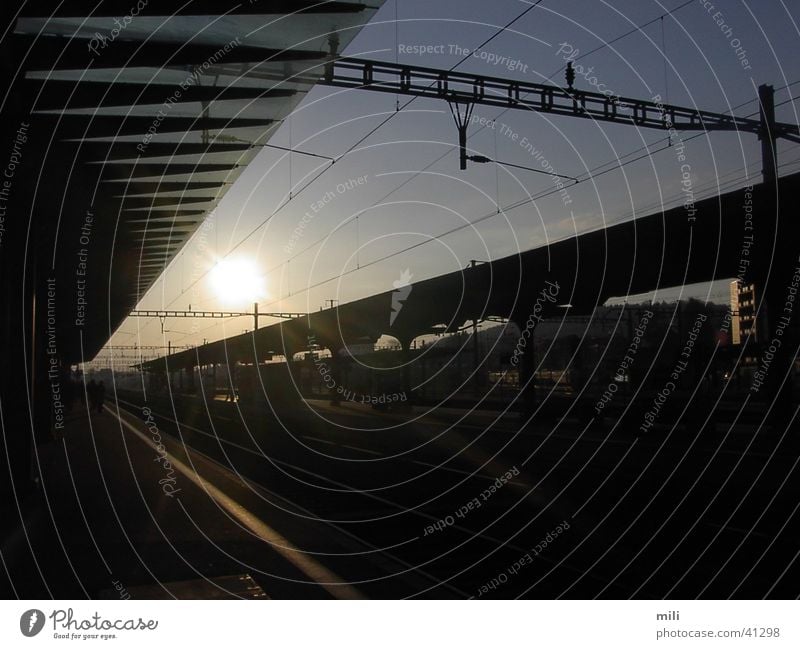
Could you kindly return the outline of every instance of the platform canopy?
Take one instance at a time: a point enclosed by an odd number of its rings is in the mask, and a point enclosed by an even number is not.
[[[26,258],[26,277],[35,283],[37,295],[57,294],[59,307],[52,313],[58,324],[60,354],[73,362],[91,359],[107,340],[212,211],[221,198],[313,85],[309,79],[322,74],[324,63],[341,52],[382,3],[282,0],[231,2],[152,0],[73,2],[27,2],[15,19],[13,36],[2,41],[3,67],[11,89],[4,99],[4,134],[18,149],[19,164],[13,184],[15,218],[29,220],[28,242],[36,242],[36,260]]]
[[[521,329],[546,318],[590,315],[608,300],[717,280],[746,277],[751,266],[772,264],[777,269],[771,236],[743,245],[742,233],[748,207],[756,206],[763,231],[767,230],[769,195],[762,184],[726,192],[695,203],[691,217],[683,205],[555,241],[548,244],[421,281],[245,333],[184,350],[137,365],[146,371],[161,372],[211,364],[259,363],[276,355],[291,357],[310,348],[310,341],[334,351],[362,343],[374,343],[383,335],[395,337],[405,348],[418,335],[461,331],[470,321],[511,320]],[[800,173],[780,178],[779,192],[788,199],[781,201],[777,216],[781,224],[780,234],[789,241],[797,241],[798,230],[796,197],[800,192]]]

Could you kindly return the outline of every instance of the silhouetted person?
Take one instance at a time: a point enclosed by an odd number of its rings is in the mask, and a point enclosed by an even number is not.
[[[102,413],[103,409],[103,405],[105,396],[105,389],[104,382],[101,380],[97,386],[96,391],[96,407],[98,413]]]
[[[74,399],[74,384],[72,379],[70,370],[68,369],[61,374],[61,383],[63,387],[62,394],[65,410],[68,414],[71,412]]]
[[[98,386],[94,379],[91,379],[86,387],[86,391],[88,402],[88,410],[91,412],[96,409]]]
[[[76,396],[77,400],[81,406],[83,405],[85,400],[84,387],[84,383],[83,376],[80,370],[76,370],[74,378],[74,392]]]

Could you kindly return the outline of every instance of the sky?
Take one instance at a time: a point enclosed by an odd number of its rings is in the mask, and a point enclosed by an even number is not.
[[[343,303],[387,289],[404,274],[416,281],[464,268],[472,259],[489,260],[681,204],[682,163],[662,131],[476,105],[467,143],[472,153],[523,166],[551,165],[557,174],[581,179],[580,183],[509,210],[509,206],[554,189],[551,175],[493,164],[472,164],[464,171],[459,170],[456,128],[445,102],[317,86],[275,132],[270,143],[337,159],[335,165],[325,158],[264,148],[258,153],[204,224],[139,304],[141,309],[252,310],[252,301],[241,291],[222,291],[212,269],[221,259],[251,265],[266,287],[258,299],[260,311],[314,311],[333,299]],[[388,0],[348,46],[345,55],[510,78],[562,86],[567,58],[574,58],[577,88],[670,103],[745,116],[757,112],[757,85],[768,82],[776,88],[777,119],[798,124],[797,104],[790,99],[800,88],[800,49],[800,6],[779,0],[759,1],[544,0],[528,11],[532,2],[461,0]],[[688,140],[694,133],[681,133],[696,199],[760,180],[760,145],[754,134],[714,133]],[[162,326],[157,320],[127,319],[108,344],[190,345],[238,334],[252,327],[252,318],[224,320],[170,319]],[[659,293],[657,300],[692,295],[725,302],[727,281]],[[800,145],[779,143],[780,175],[800,170]],[[528,9],[526,14],[497,36],[501,28]]]

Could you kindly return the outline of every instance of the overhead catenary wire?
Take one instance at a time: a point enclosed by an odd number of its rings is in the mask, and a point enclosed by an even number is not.
[[[332,161],[335,161],[335,158],[330,156],[325,155],[314,152],[310,152],[296,149],[291,147],[285,147],[277,145],[270,144],[264,143],[266,144],[260,144],[255,146],[259,146],[281,150],[302,155],[324,159]]]
[[[483,156],[468,156],[469,159],[475,162],[484,163],[494,162],[497,165],[521,169],[535,173],[542,174],[552,177],[556,177],[563,178],[574,181],[576,183],[580,181],[577,178],[567,175],[543,170],[528,166],[490,158]]]
[[[691,0],[689,2],[685,2],[666,13],[649,21],[648,22],[621,35],[586,53],[577,58],[581,59],[621,39],[658,20],[661,20],[663,29],[663,17],[673,13],[692,3]],[[384,124],[389,121],[390,117],[385,120],[380,124],[369,132],[362,138],[346,151],[335,159],[324,156],[317,156],[319,157],[326,158],[332,160],[336,160],[340,159],[346,155],[351,151],[358,147],[358,145],[375,132],[379,128]],[[593,175],[595,176],[612,171],[616,169],[620,169],[630,163],[632,163],[642,159],[649,156],[640,156],[623,164],[619,164],[619,160],[610,161],[600,166],[606,166],[609,164],[615,165],[609,170],[598,173],[595,172]],[[663,140],[658,140],[658,141],[644,146],[633,152],[630,152],[621,157],[623,158],[632,155],[638,151],[651,149],[655,145]],[[525,199],[518,205],[513,205],[508,209],[513,209],[518,206],[524,204],[531,202],[540,198],[544,196],[538,195],[530,199]],[[238,242],[232,249],[228,251],[225,256],[229,254],[251,236],[255,232],[251,232],[243,239]],[[181,291],[180,295],[171,301],[170,304],[180,297],[182,295],[200,280],[203,277],[201,276],[187,288]],[[301,191],[307,187],[311,184],[328,169],[326,168],[321,171],[318,175],[313,178],[305,185],[301,189]],[[390,195],[404,186],[409,182],[411,182],[415,176],[405,180],[401,185],[390,192],[389,196]],[[438,158],[429,165],[424,168],[421,172],[423,172],[428,169],[434,164],[440,160],[449,153],[449,152]],[[704,135],[708,135],[705,133],[702,133],[686,139],[685,141],[689,141],[695,138]],[[535,6],[539,4],[537,1],[536,5],[533,5],[514,20],[516,20],[526,13]],[[402,107],[405,108],[409,104],[417,98],[412,98]],[[791,83],[783,88],[792,86],[800,82],[800,80]],[[657,153],[670,147],[666,147],[650,153]],[[589,177],[591,170],[585,174],[578,177],[580,178],[584,176]],[[493,38],[503,31],[507,27],[505,27],[496,34],[491,37]],[[261,228],[266,221],[260,224],[256,229],[256,231]],[[777,107],[789,102],[783,102],[775,106]],[[285,202],[279,209],[282,209],[286,204]],[[455,67],[457,67],[462,62],[458,62]],[[755,100],[751,100],[749,101],[744,103],[746,104],[751,102]],[[669,137],[663,139],[669,142]],[[499,181],[498,183],[498,198],[499,196]],[[484,44],[490,40],[490,37]],[[499,207],[496,213],[499,213]],[[736,109],[734,107],[731,111]],[[776,92],[781,89],[780,87]],[[503,111],[502,114],[507,111]],[[302,250],[301,252],[296,254],[301,254]],[[308,248],[303,249],[307,250]],[[482,47],[482,45],[478,47]],[[662,39],[663,42],[663,36]]]
[[[433,238],[428,238],[424,240],[387,254],[363,264],[358,268],[353,268],[331,276],[308,285],[301,290],[295,292],[295,295],[304,293],[351,274],[428,244],[432,241],[441,239],[462,230],[472,227],[477,224],[496,216],[497,212],[490,212],[476,219],[452,228],[438,234]],[[534,196],[503,207],[502,212],[508,212],[534,201],[556,193],[561,190],[554,188]],[[748,173],[732,182],[738,182],[749,177]],[[682,198],[683,194],[679,192],[674,195],[674,198]],[[280,302],[283,297],[267,304],[269,305]],[[605,223],[604,227],[619,223],[617,221],[610,223]],[[779,169],[792,163],[778,164]],[[638,158],[625,164],[634,163]],[[671,148],[665,147],[659,151]],[[608,172],[604,171],[600,175]]]
[[[662,16],[660,20],[662,48],[663,68],[664,79],[665,97],[666,104],[669,104],[669,88],[668,65],[667,66],[668,58],[666,48],[664,17]]]
[[[394,17],[395,39],[395,64],[399,63],[399,27],[398,8],[399,0],[394,0]],[[400,96],[396,92],[395,97],[395,108],[396,112],[400,112]]]
[[[290,203],[292,199],[295,199],[331,168],[330,165],[323,168],[296,192],[291,199],[286,201],[277,207],[269,216],[254,227],[221,257],[222,260],[236,250]],[[357,148],[368,138],[413,102],[419,97],[412,97],[396,111],[390,114],[337,157],[334,162],[346,156]],[[544,0],[538,0],[507,23],[479,45],[473,51],[481,49],[540,4]],[[210,269],[203,273],[168,303],[172,304],[206,276],[210,271]],[[471,55],[467,54],[451,67],[450,71],[454,70],[468,59]]]
[[[575,178],[573,184],[596,178],[653,155],[660,152],[671,148],[669,137],[664,137],[651,143],[644,145],[592,168]],[[412,175],[373,204],[372,207],[381,203],[393,194],[409,183],[420,174],[423,173],[450,153],[449,150],[435,159],[421,170]],[[313,241],[290,257],[289,259],[295,259],[324,241],[356,217],[353,216],[337,225],[330,233]],[[513,209],[556,193],[555,191],[548,191],[543,194],[538,194],[530,198],[522,199],[521,203],[514,203],[507,209]],[[707,132],[701,132],[682,140],[686,142],[707,135]],[[736,110],[756,100],[749,100],[731,108],[728,112]],[[623,161],[627,158],[643,151],[649,152],[631,160]],[[668,145],[653,151],[652,147],[663,142],[669,143]],[[268,269],[267,274],[279,269],[285,262]],[[503,212],[498,202],[496,214]],[[504,109],[494,120],[509,110]],[[781,90],[795,84],[789,84],[775,91]],[[603,168],[612,165],[609,169],[603,170]],[[747,115],[751,117],[759,113]]]
[[[389,253],[381,257],[339,274],[326,278],[295,292],[295,295],[302,294],[353,273],[383,262],[387,260],[422,246],[434,239],[426,239],[426,240]],[[524,199],[501,208],[501,212],[508,212],[540,199],[555,194],[558,190],[554,188],[540,193],[527,199]],[[500,212],[493,212],[484,215],[479,218],[436,235],[436,240],[468,228],[493,217]],[[749,174],[745,173],[721,184],[720,187],[728,188],[749,178]],[[780,164],[777,168],[784,168],[800,162],[800,157]],[[625,221],[631,216],[629,214],[617,220],[605,224],[605,226],[612,226]],[[649,156],[649,153],[624,163],[620,166],[626,166]],[[667,199],[650,207],[666,207],[671,201]],[[200,333],[220,325],[214,324],[199,330]],[[614,168],[600,172],[592,177],[597,177],[614,170]],[[684,198],[680,192],[671,197],[676,200]],[[280,302],[284,297],[267,303],[267,306]],[[757,161],[748,166],[748,169],[759,165],[761,161]],[[643,207],[637,211],[645,212],[651,208]],[[716,189],[716,183],[712,182],[707,186]],[[193,334],[188,334],[176,340],[180,341]],[[671,148],[667,146],[660,149],[655,153]],[[688,138],[693,139],[703,133]],[[280,268],[282,264],[272,269]]]
[[[584,180],[595,179],[613,171],[616,171],[628,165],[650,157],[655,154],[672,148],[669,144],[654,151],[648,150],[653,144],[649,144],[622,156],[624,157],[646,149],[648,149],[647,153],[624,162],[620,163],[619,159],[616,160],[617,164],[607,169],[596,171],[596,169],[608,166],[609,162],[601,164],[597,167],[591,169],[574,179],[576,181],[570,187]],[[461,225],[436,235],[436,240],[467,228],[471,227],[496,215],[501,212],[508,212],[556,193],[561,190],[557,188],[553,188],[532,196],[530,196],[508,205],[495,212],[489,213],[482,216],[477,219]],[[380,258],[364,264],[359,267],[362,269],[422,246],[434,239],[427,239],[425,240],[386,255]],[[337,276],[326,279],[306,287],[301,293],[325,284],[338,278],[339,274]],[[684,143],[704,136],[708,136],[708,132],[702,131],[683,140]],[[745,176],[737,178],[724,184],[730,185],[748,178],[750,174],[746,174]],[[787,88],[800,83],[800,79],[775,90],[777,91]],[[752,99],[730,108],[730,112],[750,103]],[[791,161],[778,165],[778,168],[782,168],[797,161]],[[760,164],[760,160],[748,166],[748,168]],[[757,110],[756,112],[748,114],[747,117],[751,117],[758,114]],[[444,156],[439,156],[430,166],[441,159]],[[352,269],[341,274],[348,274],[355,271]],[[780,105],[787,103],[793,99],[782,101]],[[663,138],[657,142],[668,141],[668,138]],[[281,266],[279,265],[271,270],[275,270]],[[679,193],[677,197],[683,197]],[[423,172],[417,172],[417,175]]]
[[[669,11],[613,39],[574,59],[579,60],[610,45],[679,10],[692,3],[686,2]],[[642,151],[647,150],[661,142],[667,142],[671,144],[671,136],[668,135],[620,156],[614,158],[599,166],[614,165],[614,169],[620,168],[619,163],[624,158]],[[349,218],[334,228],[332,232],[327,235],[316,240],[293,255],[289,259],[294,259],[325,240],[342,226],[349,222]],[[401,189],[416,178],[418,174],[411,175],[399,185],[386,194],[371,206],[374,206],[384,201],[390,196]],[[419,173],[423,173],[451,153],[447,151],[433,160],[421,169]],[[757,102],[756,98],[741,103],[725,112],[730,113],[750,103]],[[776,92],[800,83],[800,79],[774,90]],[[507,108],[499,112],[491,121],[495,121],[511,109]],[[562,69],[560,68],[545,78],[550,79]],[[478,128],[475,134],[484,130],[487,126],[483,125]],[[705,134],[701,133],[686,140],[686,141]],[[269,271],[275,270],[284,264],[283,263]],[[499,200],[497,213],[500,213]],[[647,155],[636,159],[642,159]],[[758,114],[754,113],[747,117]]]
[[[484,221],[500,213],[505,213],[554,194],[561,190],[553,188],[507,205],[493,212],[484,215],[479,218],[436,235],[436,240],[445,237]],[[608,166],[609,161],[591,169],[575,178],[572,186],[584,180],[597,178],[611,172],[616,171],[628,165],[650,157],[655,154],[669,149],[672,147],[668,145],[654,151],[647,150],[647,153],[621,163],[619,159],[614,162],[618,164],[602,171],[602,167]],[[360,264],[355,268],[335,276],[327,278],[306,287],[294,294],[303,293],[335,280],[340,277],[366,268],[422,246],[431,241],[431,238],[393,252],[364,264]],[[707,136],[708,132],[700,132],[683,140],[684,143],[703,136]],[[623,158],[643,150],[651,148],[652,144],[648,144],[622,156]],[[330,234],[324,238],[313,243],[297,255],[302,253],[327,238]],[[747,178],[746,174],[744,177],[739,177],[725,184],[730,185]],[[731,108],[729,112],[737,109],[751,102],[747,101]],[[780,90],[795,85],[799,80],[775,90]],[[350,221],[347,220],[335,228],[331,234]],[[281,267],[283,263],[267,271],[268,274]],[[778,166],[782,168],[796,161],[791,161]],[[667,141],[667,137],[654,143]],[[755,112],[746,117],[751,117],[759,113]],[[270,304],[278,303],[280,299],[269,303]],[[758,160],[749,167],[759,164]],[[778,105],[792,101],[788,100]],[[645,207],[639,211],[646,211]],[[626,219],[622,218],[620,222]]]
[[[662,142],[668,142],[669,138],[663,138],[653,143],[647,144],[620,157],[624,158],[647,149],[647,153],[621,163],[619,158],[602,164],[589,170],[575,178],[573,185],[584,180],[597,178],[671,148],[669,144],[654,151],[649,150],[653,145]],[[499,214],[514,210],[528,204],[557,193],[558,189],[554,188],[525,198],[508,205],[474,220],[437,235],[437,239],[448,236],[458,231],[465,229]],[[358,268],[345,271],[344,275],[366,268],[419,247],[431,241],[427,239],[413,245],[388,254],[382,257],[364,264],[359,264]],[[320,281],[295,293],[303,293],[337,279],[341,275],[337,275]],[[313,243],[292,257],[293,258],[318,244],[347,223],[348,220],[338,226],[327,236]],[[703,131],[684,139],[684,143],[709,134]],[[390,192],[387,196],[392,194],[422,172],[417,172],[410,178]],[[800,83],[799,80],[776,89],[776,92]],[[731,108],[729,113],[753,101],[749,100]],[[428,165],[426,169],[442,159],[447,153],[441,156]],[[738,178],[725,184],[732,184],[740,181],[744,178]],[[269,273],[281,267],[283,263],[270,269]],[[609,164],[615,164],[611,168],[601,169]],[[751,117],[759,113],[755,111],[746,117]],[[779,164],[780,169],[791,163]]]
[[[658,21],[663,21],[664,17],[671,15],[694,2],[689,0],[656,17],[621,34],[613,39],[604,42],[597,47],[573,59],[580,60],[633,34]],[[396,111],[388,116],[379,124],[352,145],[343,153],[333,160],[339,160],[354,150],[364,141],[389,121],[399,112],[415,101],[418,97],[413,97]],[[223,258],[230,254],[257,232],[267,222],[286,206],[290,203],[290,199],[281,204],[275,211],[241,239],[225,254]],[[540,4],[543,0],[538,0],[483,42],[475,50],[481,49],[534,8]],[[327,171],[329,167],[322,169],[297,191],[291,198],[295,198]],[[207,271],[193,281],[191,285],[179,293],[169,304],[173,303],[206,275]],[[453,70],[470,57],[466,55],[449,69]],[[423,169],[425,171],[448,154],[445,153]],[[414,178],[409,178],[396,189],[397,191]],[[505,114],[509,109],[505,109],[498,116]],[[796,81],[783,87],[795,85]],[[665,139],[669,141],[669,135]],[[555,75],[556,71],[549,78]]]
[[[666,49],[665,27],[664,22],[664,16],[660,17],[661,37],[661,45],[663,64],[664,85],[665,99],[666,104],[670,104],[669,95],[668,70],[668,59]],[[668,136],[671,144],[671,133]]]
[[[664,13],[642,24],[635,27],[611,40],[605,41],[595,48],[575,57],[572,61],[580,60],[605,48],[631,35],[639,32],[648,26],[657,22],[665,17],[669,16],[686,7],[692,4],[696,4],[696,0],[687,0],[687,1]],[[555,74],[566,68],[566,66],[562,66]]]
[[[575,58],[579,60],[608,46],[656,22],[666,16],[670,15],[691,4],[693,0],[688,1],[622,34]],[[400,110],[390,114],[335,159],[339,160],[353,151],[374,133],[391,120],[401,111],[415,101],[419,97],[412,97],[400,107]],[[222,258],[226,257],[237,249],[260,229],[291,201],[287,200],[283,203],[265,219],[258,224],[236,243]],[[536,1],[473,50],[473,52],[482,48],[541,3],[543,0]],[[292,198],[296,198],[324,174],[328,171],[330,167],[324,167],[294,194]],[[199,276],[185,289],[168,303],[172,304],[206,276],[209,270]],[[425,171],[450,153],[446,152],[421,170]],[[470,57],[465,55],[449,69],[454,70]],[[404,186],[415,177],[411,177],[389,193],[390,195]],[[507,107],[496,116],[495,120],[511,109]],[[294,258],[309,248],[305,249],[289,259]],[[547,78],[551,78],[559,71],[555,71]],[[487,127],[481,126],[477,132],[481,131]]]

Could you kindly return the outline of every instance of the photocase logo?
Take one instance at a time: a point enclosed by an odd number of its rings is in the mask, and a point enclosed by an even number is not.
[[[43,612],[37,609],[30,609],[22,614],[20,621],[20,629],[23,635],[27,637],[32,637],[38,634],[43,628],[45,621],[45,616]]]
[[[401,274],[399,279],[393,282],[394,290],[392,294],[392,298],[390,318],[390,326],[392,326],[396,318],[399,314],[405,302],[409,296],[412,290],[411,280],[413,276],[407,267]]]

